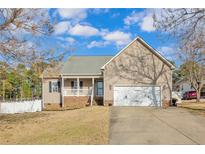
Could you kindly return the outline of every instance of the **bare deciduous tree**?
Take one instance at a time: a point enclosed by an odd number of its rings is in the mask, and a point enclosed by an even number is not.
[[[56,48],[47,44],[45,43],[50,36],[53,31],[53,27],[47,9],[32,9],[10,8],[1,8],[0,11],[0,85],[4,84],[4,87],[9,87],[11,93],[11,89],[18,86],[15,84],[11,84],[5,80],[9,78],[7,74],[12,74],[12,72],[19,71],[17,68],[18,64],[24,64],[29,73],[28,75],[23,74],[20,79],[24,81],[29,76],[29,86],[40,84],[39,78],[43,71],[48,67],[55,66],[58,62],[62,60],[65,54],[57,49],[62,48],[57,44]],[[15,78],[18,74],[22,74],[20,72],[16,72]],[[4,69],[6,65],[8,69]],[[3,99],[5,94],[3,91]],[[0,96],[2,92],[2,88],[0,94]]]
[[[182,8],[180,9],[167,9],[157,10],[154,15],[154,19],[156,28],[161,31],[165,32],[169,34],[177,40],[179,48],[180,48],[180,60],[182,60],[185,65],[184,66],[183,73],[190,83],[195,89],[197,93],[197,101],[200,101],[200,93],[201,89],[205,83],[205,27],[205,9],[198,9],[196,8],[192,9],[188,9]]]
[[[200,96],[202,87],[203,89],[204,82],[203,82],[205,79],[205,74],[204,69],[205,67],[200,65],[193,61],[187,61],[187,62],[183,64],[180,68],[180,69],[182,73],[182,75],[184,75],[191,84],[191,85],[195,90],[197,94],[197,101],[200,102]]]
[[[47,9],[24,9],[18,8],[20,9],[10,8],[12,9],[6,8],[8,9],[0,9],[0,56],[7,62],[13,63],[18,62],[23,63],[27,63],[31,64],[37,62],[49,61],[50,60],[54,61],[62,58],[63,54],[57,53],[48,49],[43,48],[43,43],[42,39],[48,37],[52,33],[53,29]]]
[[[23,61],[23,57],[27,56],[30,51],[31,46],[28,41],[30,38],[26,38],[26,36],[28,37],[29,34],[33,36],[33,35],[42,34],[47,34],[46,29],[47,28],[42,28],[46,25],[49,25],[49,19],[43,16],[44,15],[37,12],[41,10],[39,9],[0,9],[0,39],[0,54],[3,58],[7,59],[18,60],[22,59]],[[27,47],[27,49],[24,48]]]

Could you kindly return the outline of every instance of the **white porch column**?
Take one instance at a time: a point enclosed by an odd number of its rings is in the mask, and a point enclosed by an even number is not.
[[[44,80],[42,76],[41,82],[41,86],[42,90],[41,88],[42,96],[41,95],[42,98],[42,111],[44,108]],[[4,79],[3,82],[3,102],[4,100],[4,90],[5,92],[4,87]]]
[[[92,78],[92,88],[91,101],[91,107],[93,104],[94,92],[94,78]]]
[[[62,98],[61,96],[62,102],[62,107],[64,107],[64,79],[62,75],[62,77],[61,80],[62,78],[61,84],[62,82],[61,87],[61,94]]]
[[[79,82],[79,76],[77,79],[77,96],[79,96],[79,91],[80,87]]]

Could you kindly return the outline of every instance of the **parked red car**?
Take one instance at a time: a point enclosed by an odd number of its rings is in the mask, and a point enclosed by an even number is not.
[[[183,98],[184,100],[195,99],[197,98],[197,94],[196,91],[187,91],[189,92],[185,92],[183,95]],[[205,92],[201,92],[201,98],[205,98]]]

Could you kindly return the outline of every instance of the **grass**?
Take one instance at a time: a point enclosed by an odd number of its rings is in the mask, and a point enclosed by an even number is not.
[[[180,107],[189,108],[189,109],[198,110],[205,110],[205,102],[195,103],[197,102],[181,102],[183,103],[179,104]]]
[[[205,102],[204,100],[199,103],[200,102],[196,102],[196,100],[191,100],[187,101],[182,101],[182,103],[178,104],[180,108],[181,107],[188,109],[191,113],[198,115],[204,116],[205,118]]]
[[[0,115],[0,144],[108,144],[108,116],[109,108],[107,107],[94,106],[92,109],[89,107],[80,109],[63,111],[47,111],[34,113],[30,113],[7,115]]]

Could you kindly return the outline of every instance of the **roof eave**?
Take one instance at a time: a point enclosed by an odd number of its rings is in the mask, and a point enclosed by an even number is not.
[[[165,62],[172,70],[176,68],[172,63],[171,63],[163,56],[155,49],[152,47],[146,42],[141,38],[140,39],[139,35],[137,39],[140,41],[154,53],[159,57],[161,58],[161,60]]]
[[[100,68],[103,70],[104,70],[105,66],[108,64],[114,59],[118,56],[127,48],[135,41],[138,40],[142,42],[140,43],[142,43],[147,47],[154,53],[159,57],[160,57],[162,61],[163,61],[169,66],[171,70],[174,70],[176,67],[172,64],[164,57],[155,49],[152,47],[147,43],[139,36],[138,36],[133,40],[126,46],[122,49],[112,58]]]
[[[61,74],[61,76],[99,76],[103,74],[99,73],[96,73],[90,74],[84,73],[86,74]]]

